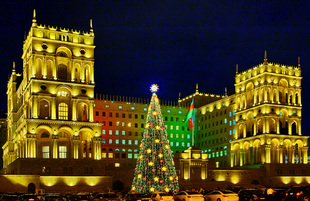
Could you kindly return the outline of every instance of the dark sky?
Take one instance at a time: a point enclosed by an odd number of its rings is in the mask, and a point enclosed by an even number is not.
[[[309,89],[310,41],[310,5],[310,1],[263,0],[229,1],[225,0],[159,1],[102,0],[92,1],[63,0],[45,1],[17,1],[12,0],[2,2],[0,8],[0,29],[1,42],[0,49],[1,57],[0,61],[1,69],[0,108],[6,111],[6,89],[8,78],[12,68],[12,62],[16,60],[18,73],[22,71],[22,48],[24,35],[30,28],[34,8],[37,11],[37,23],[79,30],[89,30],[89,20],[93,19],[96,46],[95,53],[95,71],[96,93],[150,98],[149,86],[153,83],[157,83],[160,88],[158,94],[159,98],[167,100],[177,100],[179,92],[184,96],[191,94],[195,91],[195,84],[199,83],[199,92],[222,94],[226,86],[230,92],[234,90],[235,65],[239,63],[239,71],[245,70],[263,62],[264,49],[268,51],[268,61],[290,65],[297,66],[297,57],[301,56],[302,77],[303,124],[302,129],[304,135],[308,135],[310,104]]]

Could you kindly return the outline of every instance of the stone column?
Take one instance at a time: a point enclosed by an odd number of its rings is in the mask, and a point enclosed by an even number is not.
[[[93,110],[94,106],[94,101],[92,101],[94,100],[90,101],[89,110],[89,120],[90,122],[94,122],[94,114]]]
[[[58,142],[59,136],[57,135],[53,135],[52,138],[52,158],[57,159],[58,157]]]
[[[72,121],[77,121],[77,100],[76,99],[72,99]]]
[[[235,152],[233,149],[231,152],[231,167],[234,167],[235,165]]]
[[[276,130],[277,134],[280,134],[280,121],[278,117],[277,118],[276,126],[277,128],[277,132]]]
[[[38,98],[35,94],[33,97],[33,118],[38,118]]]
[[[240,149],[240,166],[243,166],[244,164],[244,152],[246,152],[242,149]]]
[[[254,121],[254,123],[253,130],[254,128],[253,132],[253,136],[255,136],[257,133],[257,121]]]
[[[281,145],[278,147],[278,151],[279,157],[278,163],[281,163],[282,165],[283,161],[283,145]]]
[[[246,138],[246,123],[244,123],[243,128],[243,138]]]
[[[298,134],[298,135],[302,135],[301,130],[301,119],[298,119],[297,128],[296,127]]]
[[[303,164],[308,164],[308,147],[303,147],[302,150],[302,156],[303,162],[302,160]]]
[[[93,152],[93,159],[98,160],[102,159],[101,158],[101,149],[102,137],[93,137],[93,143],[94,147]]]
[[[52,97],[51,112],[51,119],[54,120],[55,120],[57,115],[56,114],[56,97]]]
[[[271,163],[271,145],[265,145],[265,153],[266,163]]]
[[[73,145],[73,154],[72,154],[74,159],[79,159],[79,144],[80,136],[73,136],[73,141],[72,139]]]
[[[293,145],[291,148],[291,163],[294,164],[295,162],[295,148]]]

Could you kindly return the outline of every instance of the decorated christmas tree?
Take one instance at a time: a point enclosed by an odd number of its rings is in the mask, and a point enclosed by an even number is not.
[[[143,138],[141,142],[139,154],[134,174],[132,185],[132,191],[145,193],[154,192],[174,192],[178,191],[179,185],[174,163],[170,147],[166,129],[163,119],[158,98],[156,92],[158,89],[157,85],[152,85],[151,89],[152,93],[152,98],[148,110],[145,129],[144,128]]]

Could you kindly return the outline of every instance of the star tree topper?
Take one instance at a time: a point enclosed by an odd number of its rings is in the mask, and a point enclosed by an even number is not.
[[[153,84],[152,86],[151,84],[150,90],[152,93],[156,93],[157,92],[159,88],[157,84]]]

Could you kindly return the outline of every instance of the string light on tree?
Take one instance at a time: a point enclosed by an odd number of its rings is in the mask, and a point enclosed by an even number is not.
[[[179,187],[178,182],[178,178],[175,169],[168,138],[166,128],[163,119],[160,107],[159,100],[156,93],[158,90],[158,86],[154,83],[150,88],[152,95],[151,101],[148,110],[145,127],[141,143],[135,171],[131,190],[137,192],[145,193],[154,192],[169,192],[167,191],[177,192]]]

